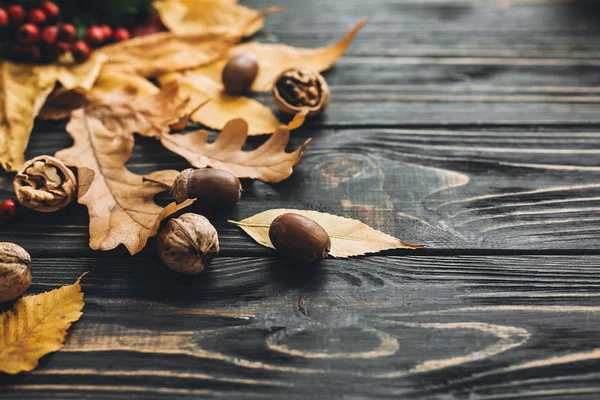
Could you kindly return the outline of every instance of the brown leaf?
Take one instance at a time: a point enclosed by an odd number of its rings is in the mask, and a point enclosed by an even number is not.
[[[221,32],[210,31],[196,34],[178,34],[170,32],[163,32],[135,38],[102,48],[99,52],[107,56],[108,60],[105,67],[108,73],[135,74],[145,77],[157,76],[176,71],[189,69],[211,63],[223,57],[231,47],[240,40],[240,36]]]
[[[57,120],[69,118],[71,112],[77,109],[84,107],[90,99],[104,96],[108,93],[118,91],[130,98],[139,97],[148,97],[159,92],[159,88],[154,85],[145,78],[137,75],[102,69],[92,89],[87,92],[78,88],[71,90],[60,87],[54,90],[47,99],[37,118],[44,120]]]
[[[31,371],[37,367],[38,361],[42,356],[61,349],[70,325],[81,317],[84,305],[80,282],[81,276],[74,285],[67,286],[34,296],[23,297],[14,305],[13,309],[0,315],[0,371],[9,374]]]
[[[123,92],[118,91],[110,92],[100,97],[90,100],[86,107],[85,113],[87,117],[98,119],[109,131],[122,136],[129,134],[138,133],[143,136],[152,137],[158,137],[163,133],[170,132],[170,125],[178,121],[185,112],[188,103],[187,99],[175,101],[178,91],[177,83],[165,85],[159,93],[149,97],[135,97]]]
[[[226,57],[218,61],[193,70],[194,74],[204,75],[216,81],[221,83],[221,73],[229,59],[243,53],[250,53],[256,56],[259,64],[259,74],[252,87],[252,91],[269,91],[278,75],[288,68],[305,68],[320,72],[329,69],[345,52],[360,29],[369,22],[367,18],[358,24],[339,42],[330,46],[319,48],[297,48],[281,44],[267,44],[255,42],[244,43],[234,47],[229,51]]]
[[[238,32],[244,36],[249,36],[263,29],[263,19],[266,14],[284,11],[280,8],[274,7],[261,12],[239,5],[234,2],[224,2],[220,0],[163,0],[154,2],[154,6],[157,10],[162,21],[169,30],[178,34],[202,33],[208,30],[228,32]]]
[[[255,215],[239,222],[230,221],[238,226],[260,244],[270,248],[274,248],[269,238],[269,228],[273,220],[284,213],[293,213],[302,215],[318,223],[331,236],[331,249],[330,254],[334,257],[344,258],[378,252],[391,249],[416,249],[426,247],[422,245],[415,245],[406,243],[396,238],[374,229],[360,221],[315,211],[288,209],[272,209]]]
[[[168,149],[187,159],[194,167],[203,168],[208,166],[229,172],[239,178],[249,178],[258,179],[265,182],[279,182],[290,176],[294,167],[301,161],[305,147],[310,143],[310,139],[292,153],[286,153],[285,149],[289,141],[290,135],[289,130],[285,127],[279,127],[265,143],[253,151],[241,151],[248,135],[248,124],[242,119],[234,119],[226,124],[222,131],[214,142],[208,143],[208,132],[203,130],[187,134],[164,134],[161,138],[162,144]]]
[[[98,75],[105,58],[96,54],[91,60],[86,63],[72,66],[67,66],[55,64],[40,66],[25,65],[17,64],[7,61],[0,61],[0,166],[9,172],[17,171],[24,162],[24,153],[27,147],[34,120],[40,111],[46,99],[50,95],[57,81],[67,90],[78,88],[89,91]]]
[[[157,95],[147,99],[135,100],[130,103],[123,102],[118,94],[113,94],[94,101],[85,108],[74,111],[66,128],[76,142],[71,148],[58,152],[56,156],[68,165],[77,167],[79,178],[79,203],[87,206],[90,217],[90,248],[97,250],[110,250],[123,243],[132,255],[140,251],[146,246],[148,238],[155,235],[162,220],[190,203],[184,203],[178,206],[174,202],[163,208],[154,203],[154,196],[159,193],[168,190],[179,171],[159,171],[147,176],[148,180],[131,172],[124,166],[131,155],[134,144],[133,132],[138,132],[148,136],[154,136],[169,131],[169,125],[177,119],[177,107],[169,104],[175,91],[167,88]],[[171,115],[165,111],[170,106]],[[166,115],[155,111],[162,110]]]
[[[84,107],[87,101],[86,93],[82,90],[78,89],[68,90],[61,87],[56,89],[50,94],[38,115],[37,118],[43,120],[59,120],[68,118],[72,111]]]
[[[249,135],[269,134],[275,131],[281,124],[270,109],[254,99],[241,96],[231,96],[225,92],[222,84],[199,74],[187,73],[182,74],[174,73],[159,78],[161,83],[175,82],[179,83],[179,99],[190,98],[190,104],[199,104],[205,102],[207,104],[192,114],[192,120],[213,129],[223,129],[227,122],[236,118],[242,118],[246,120],[249,126]]]

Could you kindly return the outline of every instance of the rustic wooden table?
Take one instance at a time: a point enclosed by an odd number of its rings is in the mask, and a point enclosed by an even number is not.
[[[295,133],[292,145],[314,138],[294,176],[277,186],[247,181],[243,201],[229,214],[211,216],[221,235],[222,252],[209,272],[190,279],[169,272],[157,259],[153,243],[141,254],[130,259],[123,248],[107,253],[89,251],[86,208],[78,206],[47,216],[24,211],[17,223],[0,227],[0,240],[18,242],[34,256],[33,294],[73,282],[82,272],[91,271],[83,282],[87,305],[82,319],[73,327],[64,350],[44,358],[36,372],[15,377],[0,376],[0,398],[57,399],[267,398],[271,399],[346,398],[487,399],[600,398],[600,216],[600,106],[600,8],[595,1],[526,0],[278,0],[288,13],[269,16],[263,38],[308,47],[334,42],[365,15],[372,18],[343,59],[327,75],[334,97],[328,113]],[[348,260],[326,260],[315,272],[291,271],[269,250],[260,247],[224,219],[240,219],[274,207],[312,209],[358,218],[377,228],[411,242],[429,244],[429,249]],[[152,140],[139,139],[129,167],[139,173],[168,168],[183,169],[187,164]],[[71,144],[63,123],[37,123],[28,156],[50,154]],[[10,177],[2,176],[2,198],[10,196]],[[246,4],[259,9],[274,3],[269,0],[248,0]]]

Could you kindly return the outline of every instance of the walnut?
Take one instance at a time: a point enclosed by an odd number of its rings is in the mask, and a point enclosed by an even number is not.
[[[219,241],[217,231],[208,219],[200,215],[191,213],[187,213],[177,218],[169,220],[165,226],[161,229],[157,238],[157,245],[158,253],[163,262],[171,269],[178,272],[186,274],[196,274],[202,272],[210,263],[219,251]]]
[[[75,196],[77,187],[77,182],[73,173],[59,160],[50,156],[40,156],[26,162],[14,178],[14,189],[18,199],[21,204],[36,211],[45,212],[53,212],[61,209],[67,206]]]
[[[294,114],[304,111],[310,116],[315,115],[325,110],[329,104],[330,92],[328,85],[322,75],[317,72],[304,69],[293,68],[282,72],[276,80],[273,89],[273,98],[276,105],[283,111],[290,114]]]
[[[6,302],[14,299],[20,296],[29,288],[32,279],[31,272],[31,259],[29,254],[22,248],[14,243],[2,242],[0,245],[0,303]]]

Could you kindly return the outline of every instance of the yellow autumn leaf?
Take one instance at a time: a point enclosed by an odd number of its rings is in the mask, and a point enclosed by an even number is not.
[[[153,77],[176,71],[185,70],[211,63],[223,57],[231,47],[241,39],[240,35],[224,32],[208,31],[203,33],[183,34],[178,34],[171,32],[163,32],[135,38],[108,46],[96,51],[108,57],[104,67],[109,74],[119,73],[124,74],[135,74],[145,77]]]
[[[164,25],[171,31],[180,34],[200,33],[210,30],[221,30],[225,32],[238,32],[244,36],[249,36],[263,29],[263,19],[265,15],[283,11],[277,7],[270,8],[261,12],[239,5],[234,2],[225,2],[221,0],[160,0],[153,3],[154,7],[158,12]]]
[[[242,150],[248,135],[248,124],[242,119],[234,119],[226,124],[222,131],[213,142],[209,143],[207,131],[201,130],[196,132],[184,134],[162,134],[161,139],[162,144],[169,150],[186,158],[191,165],[197,168],[211,167],[228,172],[239,178],[248,178],[257,179],[267,182],[279,182],[289,177],[293,171],[293,167],[297,165],[302,158],[304,149],[310,143],[310,139],[293,152],[287,154],[285,150],[290,138],[289,130],[283,126],[279,127],[267,141],[256,149],[249,151]]]
[[[95,81],[105,60],[104,56],[96,55],[86,63],[69,66],[54,64],[37,66],[18,64],[7,61],[0,61],[0,166],[8,172],[13,172],[19,169],[24,163],[24,154],[28,144],[35,117],[38,115],[47,98],[54,89],[56,82],[60,83],[65,91],[77,89],[89,90]]]
[[[232,48],[225,58],[210,64],[194,69],[192,73],[206,76],[217,82],[221,82],[221,73],[228,60],[235,56],[245,53],[253,54],[259,62],[259,73],[251,89],[256,92],[269,91],[278,75],[285,70],[291,68],[304,68],[320,72],[329,69],[346,51],[360,29],[368,23],[368,18],[358,24],[339,42],[330,46],[318,48],[298,48],[281,44],[267,44],[256,42],[251,42],[238,45]]]
[[[281,124],[270,108],[253,99],[242,96],[231,96],[225,92],[222,84],[199,74],[189,73],[174,73],[163,76],[158,80],[163,84],[176,81],[179,85],[179,99],[190,98],[190,106],[207,103],[192,114],[192,120],[213,129],[223,129],[227,122],[236,118],[242,118],[246,120],[249,126],[249,135],[269,134],[275,131]]]
[[[239,222],[229,221],[238,226],[260,244],[266,247],[274,248],[269,238],[269,228],[273,220],[284,213],[295,213],[306,217],[318,223],[331,236],[331,249],[330,253],[333,257],[344,258],[379,252],[392,249],[416,249],[426,247],[422,245],[408,244],[394,237],[372,228],[360,221],[325,213],[314,211],[290,209],[272,209],[255,215]]]
[[[39,359],[45,355],[61,349],[70,326],[81,317],[84,304],[80,283],[81,277],[73,285],[65,286],[39,295],[23,297],[15,304],[13,309],[0,315],[0,371],[5,373],[12,374],[31,371],[37,367]]]
[[[89,94],[89,97],[94,98],[100,97],[108,93],[116,91],[120,91],[134,97],[147,97],[159,93],[159,88],[145,78],[135,74],[122,72],[114,69],[106,68],[108,69],[102,69],[95,84]]]

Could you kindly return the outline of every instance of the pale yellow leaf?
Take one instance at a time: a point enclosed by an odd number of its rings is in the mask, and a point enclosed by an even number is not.
[[[60,82],[66,90],[80,88],[84,90],[90,89],[97,77],[105,58],[100,55],[96,55],[87,62],[82,64],[69,66],[54,64],[37,66],[16,64],[8,61],[0,61],[0,166],[9,172],[17,171],[24,163],[24,153],[27,147],[34,120],[40,111],[47,98],[55,87],[56,82]]]
[[[229,33],[209,31],[204,33],[192,34],[178,34],[171,32],[163,32],[135,38],[105,47],[98,51],[108,57],[105,67],[108,74],[135,74],[145,77],[159,76],[168,73],[181,70],[185,70],[211,63],[223,57],[232,46],[240,40],[240,36]]]
[[[179,98],[189,98],[192,105],[206,102],[205,105],[192,114],[192,120],[213,129],[222,129],[228,121],[237,118],[242,118],[246,120],[249,126],[249,135],[269,134],[275,131],[281,124],[270,109],[254,99],[241,96],[231,96],[225,92],[222,84],[199,74],[189,73],[180,74],[176,73],[166,75],[160,78],[160,83],[179,82]]]
[[[55,155],[68,165],[78,167],[79,189],[78,202],[87,206],[90,218],[90,248],[97,250],[110,250],[123,243],[132,255],[140,251],[146,246],[148,238],[155,235],[162,220],[190,203],[183,203],[179,206],[173,203],[164,208],[154,202],[155,195],[168,190],[178,171],[159,171],[144,177],[133,173],[124,166],[131,155],[134,144],[133,132],[138,132],[150,136],[156,136],[169,131],[169,125],[178,119],[178,106],[171,100],[177,90],[167,88],[151,98],[132,100],[127,106],[118,93],[112,93],[101,99],[96,99],[85,107],[73,112],[67,130],[75,141],[73,147],[59,152]]]
[[[263,28],[263,19],[265,15],[276,12],[282,12],[281,8],[271,8],[262,12],[239,5],[234,2],[225,2],[221,0],[160,0],[153,3],[160,16],[163,23],[170,31],[180,34],[202,33],[208,30],[221,30],[225,32],[238,32],[244,36],[250,36]]]
[[[264,144],[252,151],[243,151],[242,148],[247,139],[248,125],[243,119],[236,119],[227,123],[214,142],[209,143],[208,132],[203,130],[186,134],[166,134],[161,137],[162,144],[168,149],[186,158],[191,165],[198,168],[211,167],[229,172],[239,178],[250,178],[257,179],[267,182],[279,182],[290,176],[294,167],[300,162],[305,148],[310,142],[310,138],[301,147],[290,153],[285,152],[290,136],[289,130],[285,127],[279,127]]]
[[[100,97],[108,93],[116,91],[120,91],[128,95],[135,97],[148,97],[159,92],[159,88],[143,77],[130,73],[124,73],[114,69],[102,69],[97,80],[89,94],[90,98]]]
[[[37,367],[39,359],[45,355],[61,349],[70,326],[81,317],[84,304],[80,283],[81,277],[74,284],[37,295],[24,297],[17,301],[12,310],[0,315],[0,371],[9,374],[31,371]]]
[[[291,213],[302,215],[318,223],[331,237],[331,249],[330,253],[333,257],[344,258],[379,252],[392,249],[416,249],[426,247],[422,245],[415,245],[406,243],[394,237],[374,229],[360,221],[325,213],[314,211],[290,209],[273,209],[255,215],[239,222],[230,221],[238,226],[260,244],[270,248],[274,248],[269,238],[269,228],[273,220],[282,214]]]
[[[259,74],[252,87],[252,91],[269,91],[278,75],[285,70],[291,68],[304,68],[320,72],[328,69],[344,54],[358,32],[362,27],[368,23],[368,18],[356,25],[340,42],[330,46],[318,48],[298,48],[281,44],[267,44],[255,42],[244,43],[234,47],[229,51],[226,57],[220,60],[193,70],[194,74],[204,75],[220,83],[222,71],[228,60],[235,56],[245,53],[255,54],[259,64]]]

